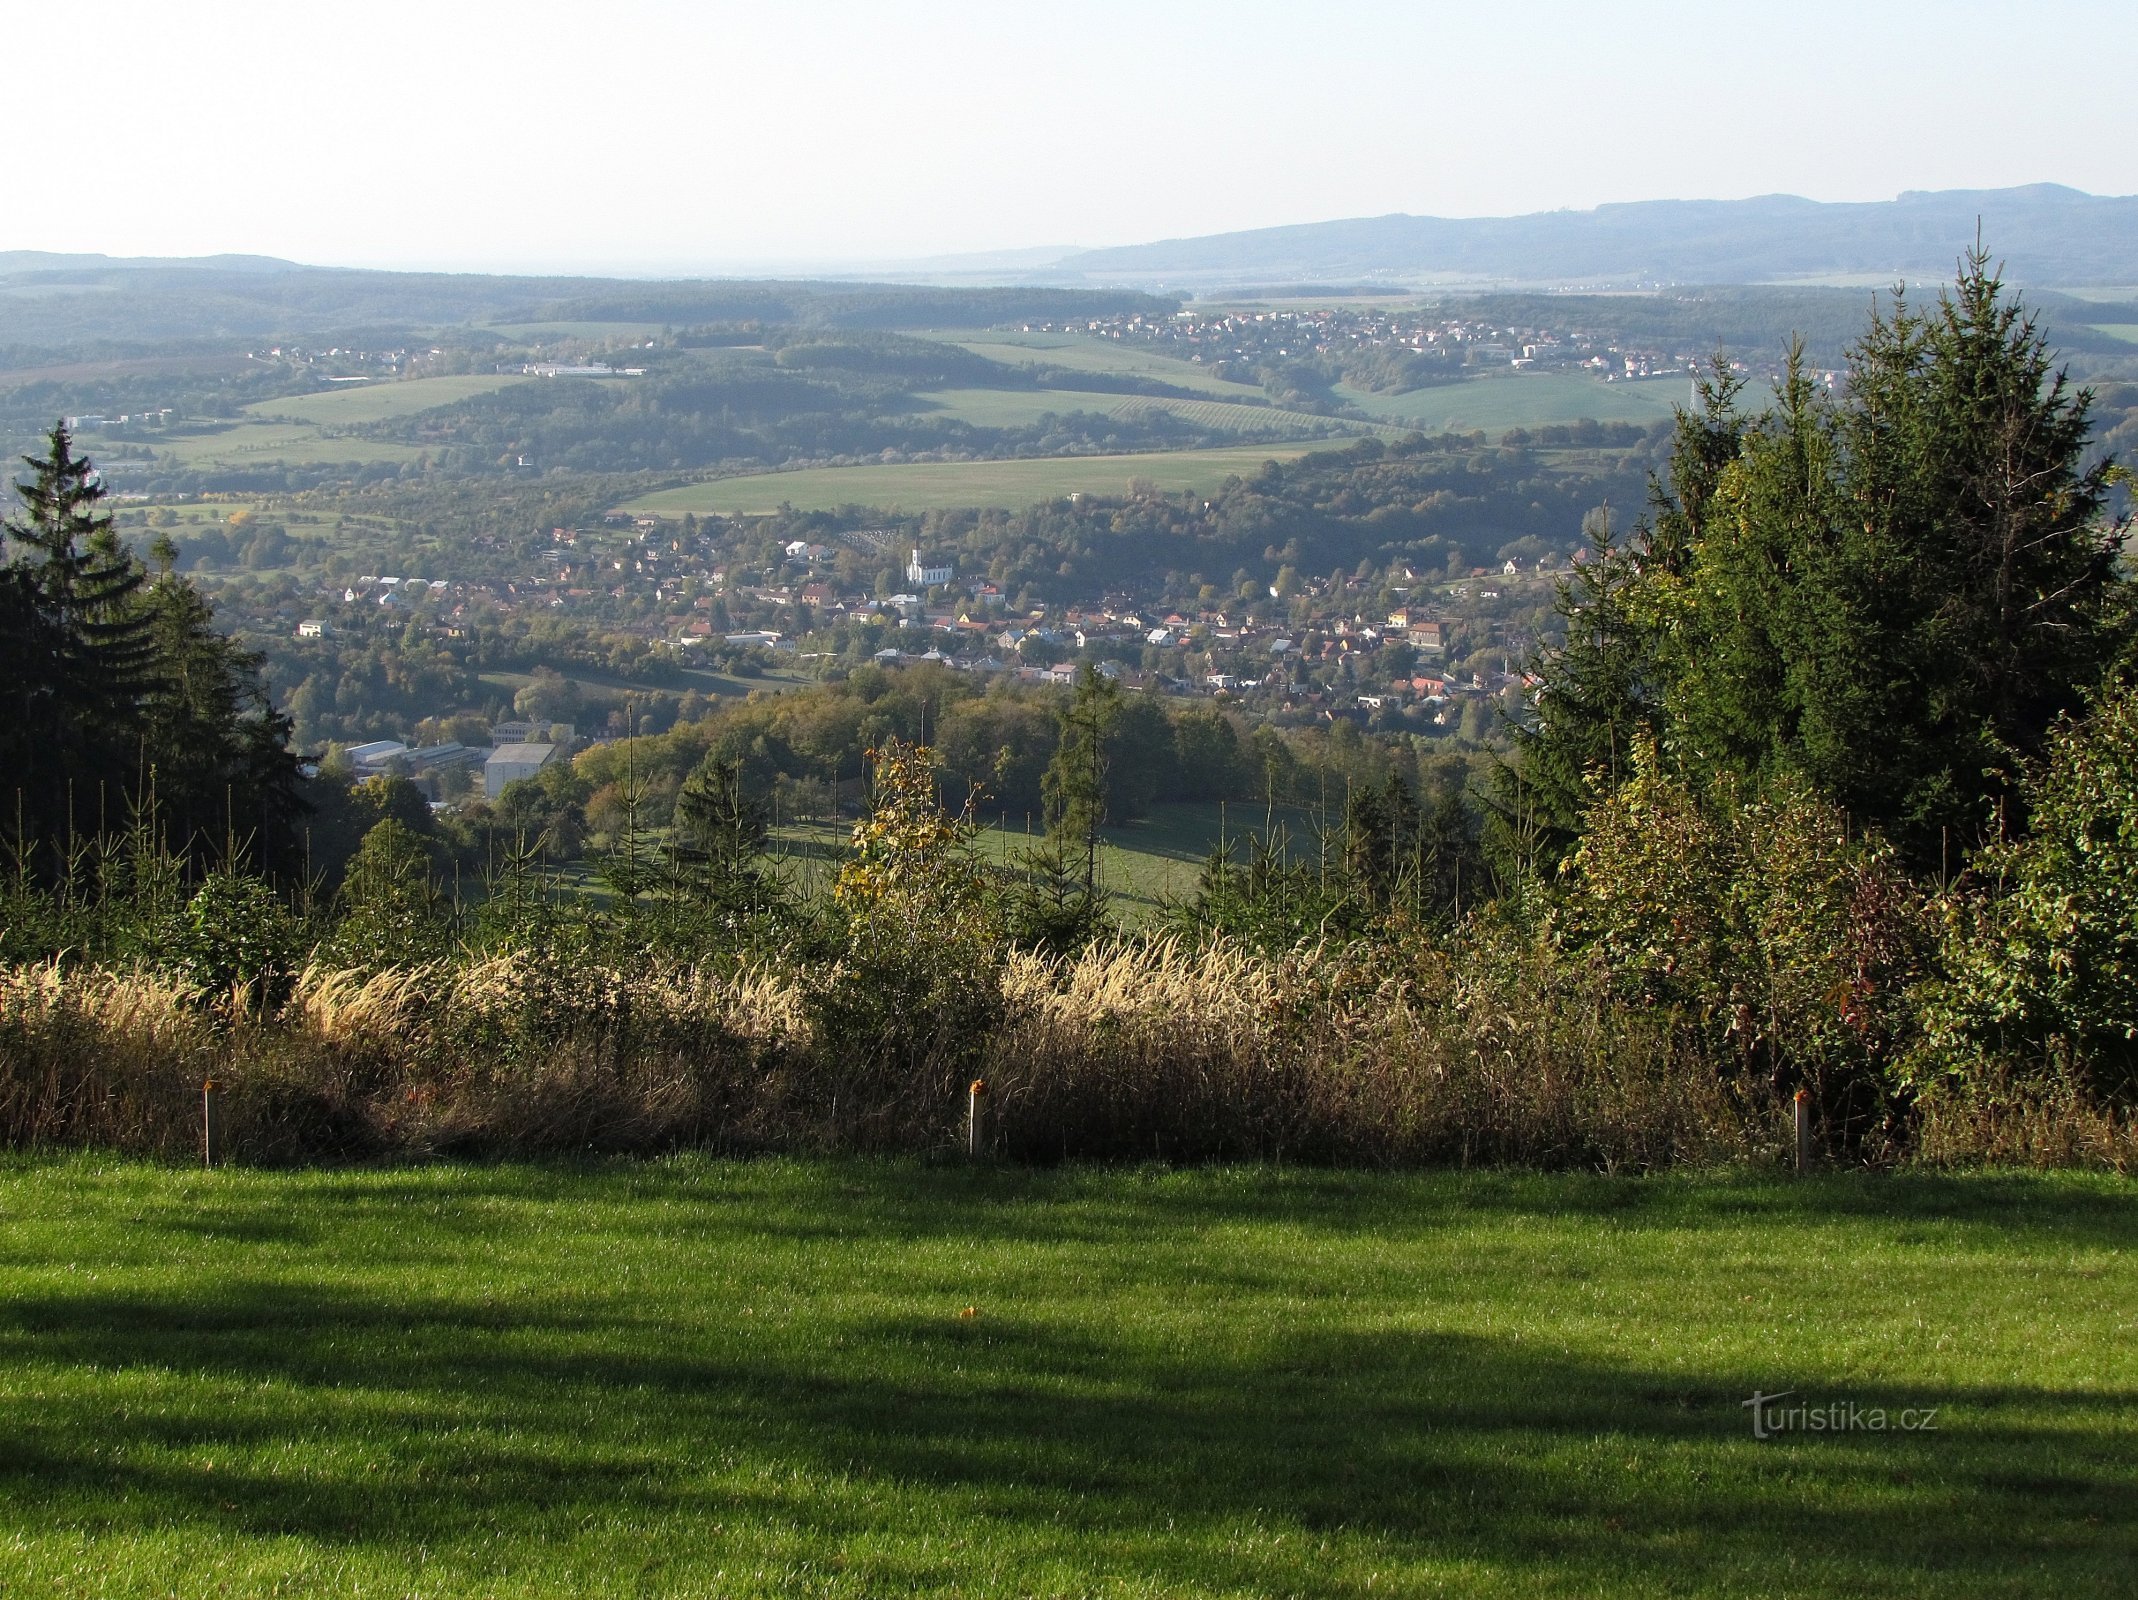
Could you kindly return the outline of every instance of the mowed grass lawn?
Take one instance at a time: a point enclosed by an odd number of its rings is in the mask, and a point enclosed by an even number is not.
[[[802,510],[865,506],[912,511],[974,507],[1020,508],[1077,492],[1123,496],[1133,479],[1148,478],[1163,492],[1216,489],[1229,475],[1252,475],[1267,459],[1292,460],[1312,449],[1340,448],[1342,440],[1172,452],[960,462],[926,462],[817,468],[733,476],[662,490],[635,500],[622,509],[645,514],[768,513],[786,504]]]
[[[0,1171],[0,1589],[9,1594],[1376,1595],[2129,1595],[2138,1545],[2138,1189],[2111,1178],[1381,1175],[1256,1168],[1179,1171],[775,1161],[196,1173],[93,1158],[11,1159]],[[1888,1416],[1888,1429],[1753,1436],[1743,1401],[1756,1390]]]

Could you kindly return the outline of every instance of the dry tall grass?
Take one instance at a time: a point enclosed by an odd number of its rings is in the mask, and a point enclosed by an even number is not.
[[[262,1019],[243,1003],[215,1003],[152,973],[47,965],[0,971],[0,1140],[17,1145],[91,1145],[184,1160],[197,1152],[200,1084],[211,1075],[226,1086],[227,1127],[237,1159],[264,1162],[438,1153],[946,1147],[957,1135],[966,1074],[959,1063],[927,1061],[897,1081],[861,1067],[868,1043],[821,1037],[801,974],[776,968],[592,967],[517,955],[372,973],[311,967],[277,1015]],[[1357,947],[1301,951],[1276,961],[1223,941],[1198,947],[1170,939],[1103,943],[1072,959],[1012,956],[1004,973],[1003,1022],[983,1043],[1001,1149],[1017,1158],[1272,1158],[1371,1164],[1514,1164],[1629,1169],[1779,1157],[1787,1143],[1781,1109],[1764,1090],[1733,1080],[1670,1015],[1613,1001],[1602,976],[1518,942],[1486,955],[1422,951],[1400,964]],[[1916,1152],[1925,1159],[2138,1166],[2138,1130],[2127,1116],[2007,1094],[1932,1098]]]
[[[1750,1154],[1771,1141],[1669,1029],[1606,1005],[1600,988],[1537,972],[1460,973],[1444,959],[1392,973],[1354,949],[1303,951],[1276,963],[1224,942],[1196,949],[1172,940],[1103,944],[1072,960],[1018,959],[1009,971],[1011,1021],[991,1053],[1006,1141],[1023,1155],[1147,1155],[1183,1159],[1260,1156],[1366,1163],[1505,1163],[1648,1167]]]

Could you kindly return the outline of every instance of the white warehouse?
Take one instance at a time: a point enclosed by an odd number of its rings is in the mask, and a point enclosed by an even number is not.
[[[558,748],[554,744],[510,743],[499,746],[490,753],[484,765],[484,786],[486,798],[496,799],[509,783],[525,778],[535,778],[555,756]]]

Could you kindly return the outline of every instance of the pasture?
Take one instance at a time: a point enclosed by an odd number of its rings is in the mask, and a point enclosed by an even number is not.
[[[1117,496],[1127,493],[1132,479],[1148,479],[1162,492],[1211,491],[1232,475],[1252,475],[1267,459],[1288,460],[1325,445],[1293,443],[1193,451],[1001,460],[876,464],[742,475],[684,485],[640,497],[621,509],[643,514],[764,514],[786,505],[805,510],[862,506],[909,511],[997,506],[1013,509],[1078,492]]]
[[[1376,1595],[2123,1596],[2138,1562],[2137,1188],[2089,1175],[1403,1175],[1264,1167],[1042,1170],[911,1161],[714,1161],[197,1172],[94,1157],[12,1156],[0,1170],[0,1543],[7,1591],[42,1594]],[[1759,1439],[1745,1401],[1788,1390]],[[1844,1423],[1787,1424],[1784,1405]]]

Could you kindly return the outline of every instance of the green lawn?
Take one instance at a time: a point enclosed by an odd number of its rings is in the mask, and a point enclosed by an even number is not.
[[[1597,378],[1567,373],[1511,373],[1505,376],[1474,379],[1397,394],[1376,394],[1337,384],[1334,393],[1378,418],[1431,432],[1493,431],[1591,419],[1601,422],[1628,421],[1644,424],[1666,419],[1689,398],[1688,380],[1681,377],[1606,383]]]
[[[343,386],[332,391],[259,401],[243,408],[248,414],[264,418],[295,421],[321,426],[353,426],[406,417],[530,380],[519,374],[448,375],[444,376]]]
[[[1015,508],[1077,492],[1118,496],[1127,492],[1131,479],[1148,478],[1163,492],[1214,489],[1230,475],[1252,475],[1265,460],[1291,460],[1311,449],[1336,447],[1328,442],[1217,448],[1213,450],[964,462],[927,462],[818,468],[734,476],[659,491],[631,502],[624,509],[647,514],[767,513],[786,503],[803,510],[860,505],[911,511],[987,506]]]
[[[1180,1171],[772,1161],[196,1173],[100,1159],[10,1159],[0,1170],[0,1591],[8,1594],[1521,1595],[2127,1596],[2138,1561],[2138,1188],[2110,1178],[1401,1176],[1256,1168]],[[1886,1415],[1887,1429],[1753,1437],[1744,1400],[1755,1391]]]

